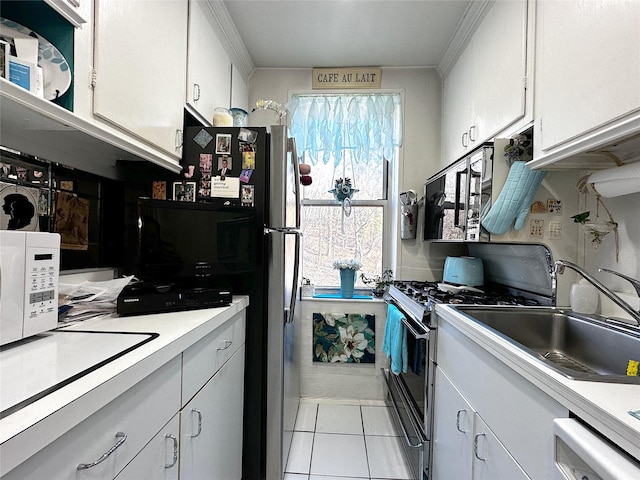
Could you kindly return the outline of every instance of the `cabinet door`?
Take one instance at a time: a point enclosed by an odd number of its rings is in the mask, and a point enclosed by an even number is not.
[[[247,82],[235,65],[232,65],[232,74],[231,97],[231,107],[241,108],[248,112],[252,112],[248,104],[248,87]]]
[[[525,79],[527,72],[527,0],[495,2],[475,33],[473,39],[473,57],[474,65],[472,81],[473,118],[471,122],[470,142],[474,145],[491,138],[525,115]]]
[[[470,479],[472,475],[472,449],[474,412],[472,408],[439,367],[437,367],[435,377],[434,422],[433,443],[433,480]]]
[[[635,129],[640,128],[640,3],[636,0],[605,0],[589,2],[546,1],[537,2],[536,99],[536,125],[535,144],[538,156],[546,154],[551,150],[573,140],[596,135],[605,129],[615,135],[615,129],[635,117]]]
[[[178,356],[121,395],[10,472],[1,478],[8,480],[39,479],[73,480],[114,478],[143,448],[179,410],[181,371],[180,356]],[[85,464],[83,468],[78,469],[79,464]]]
[[[476,412],[475,417],[475,431],[473,441],[473,480],[525,480],[529,478],[493,433]]]
[[[200,340],[183,353],[182,406],[188,403],[192,398],[209,380],[226,361],[245,343],[245,321],[246,315],[244,311],[237,314],[231,319]]]
[[[94,96],[94,114],[110,122],[172,155],[178,162],[181,155],[182,131],[186,74],[188,0],[171,0],[159,1],[96,0],[96,8],[94,58],[95,77]]]
[[[528,4],[527,0],[498,1],[492,4],[452,69],[444,81],[443,94],[443,164],[447,165],[525,116],[525,81],[528,70],[527,60]]]
[[[189,0],[188,66],[186,101],[188,110],[205,125],[212,125],[214,107],[230,107],[231,91],[231,63],[228,55],[223,45],[216,34],[217,29],[211,9],[208,2]]]
[[[181,480],[199,479],[216,480],[240,480],[242,473],[242,438],[243,420],[244,344],[181,411],[181,429],[180,476]]]
[[[461,55],[445,80],[443,88],[442,159],[442,166],[446,166],[462,156],[467,150],[470,144],[469,139],[469,131],[472,120],[472,95],[470,89],[473,83],[473,61],[471,48],[467,47]]]
[[[179,415],[177,413],[128,465],[116,478],[118,480],[136,480],[145,479],[168,480],[177,480],[179,467],[178,459],[179,449],[178,443],[179,435]]]

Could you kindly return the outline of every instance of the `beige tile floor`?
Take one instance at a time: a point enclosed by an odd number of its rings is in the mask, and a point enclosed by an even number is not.
[[[390,412],[382,402],[361,404],[357,401],[346,401],[334,402],[304,399],[300,405],[284,480],[380,480],[384,479],[405,480],[412,478],[409,467],[405,463],[400,437],[396,436]]]

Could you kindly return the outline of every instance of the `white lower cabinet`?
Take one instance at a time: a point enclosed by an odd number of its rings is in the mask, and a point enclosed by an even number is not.
[[[512,479],[527,478],[546,480],[552,477],[554,462],[553,419],[569,417],[569,411],[546,393],[530,382],[443,317],[438,317],[437,344],[438,365],[435,380],[433,467],[435,479]],[[466,468],[463,473],[457,474],[449,469]]]
[[[144,448],[125,468],[116,478],[118,480],[138,480],[145,479],[168,480],[178,480],[179,466],[179,416],[177,413]]]
[[[158,479],[163,480],[240,480],[242,475],[242,448],[245,342],[245,313],[244,309],[151,374],[5,475],[2,480],[46,479],[65,480],[99,479],[136,480]]]
[[[516,480],[529,478],[469,403],[451,382],[441,369],[437,367],[435,380],[437,385],[434,406],[435,416],[434,420],[433,473],[433,480],[467,479],[488,480]]]
[[[58,480],[101,479],[113,479],[131,461],[178,411],[180,402],[181,365],[180,358],[176,357],[62,436],[3,477],[3,480],[14,480],[54,478]]]
[[[244,345],[233,354],[233,355],[181,411],[180,480],[196,479],[219,480],[240,480],[242,475],[242,435],[243,399]]]

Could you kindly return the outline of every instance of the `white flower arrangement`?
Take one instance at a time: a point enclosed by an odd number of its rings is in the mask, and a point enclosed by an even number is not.
[[[333,268],[341,270],[344,269],[350,269],[355,271],[359,270],[362,266],[361,262],[355,259],[338,259],[333,261]]]
[[[259,110],[271,110],[275,112],[278,116],[279,120],[287,114],[287,110],[281,104],[276,102],[272,100],[259,100],[256,102],[256,106],[252,111]]]

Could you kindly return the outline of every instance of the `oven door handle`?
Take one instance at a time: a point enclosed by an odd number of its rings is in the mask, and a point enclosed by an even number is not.
[[[429,329],[420,322],[416,320],[414,316],[408,313],[400,306],[396,302],[391,299],[386,299],[386,303],[394,305],[403,315],[402,321],[407,328],[413,336],[417,339],[429,339]],[[411,322],[410,319],[418,325],[420,326],[423,331],[419,332]]]
[[[409,322],[406,318],[407,317],[403,317],[402,320],[403,323],[414,337],[417,339],[429,339],[429,332],[423,333],[422,334],[416,331],[416,330]]]
[[[412,414],[408,411],[409,420],[418,440],[418,443],[412,443],[409,433],[400,415],[400,413],[394,399],[392,397],[391,403],[395,411],[399,423],[402,429],[407,445],[411,448],[418,448],[423,446],[427,439],[416,424]],[[407,394],[401,384],[394,378],[392,373],[388,371],[388,375],[382,368],[384,378],[388,388],[391,389],[390,383],[393,382],[397,390],[402,397],[402,400],[405,405],[409,405],[408,401]]]

